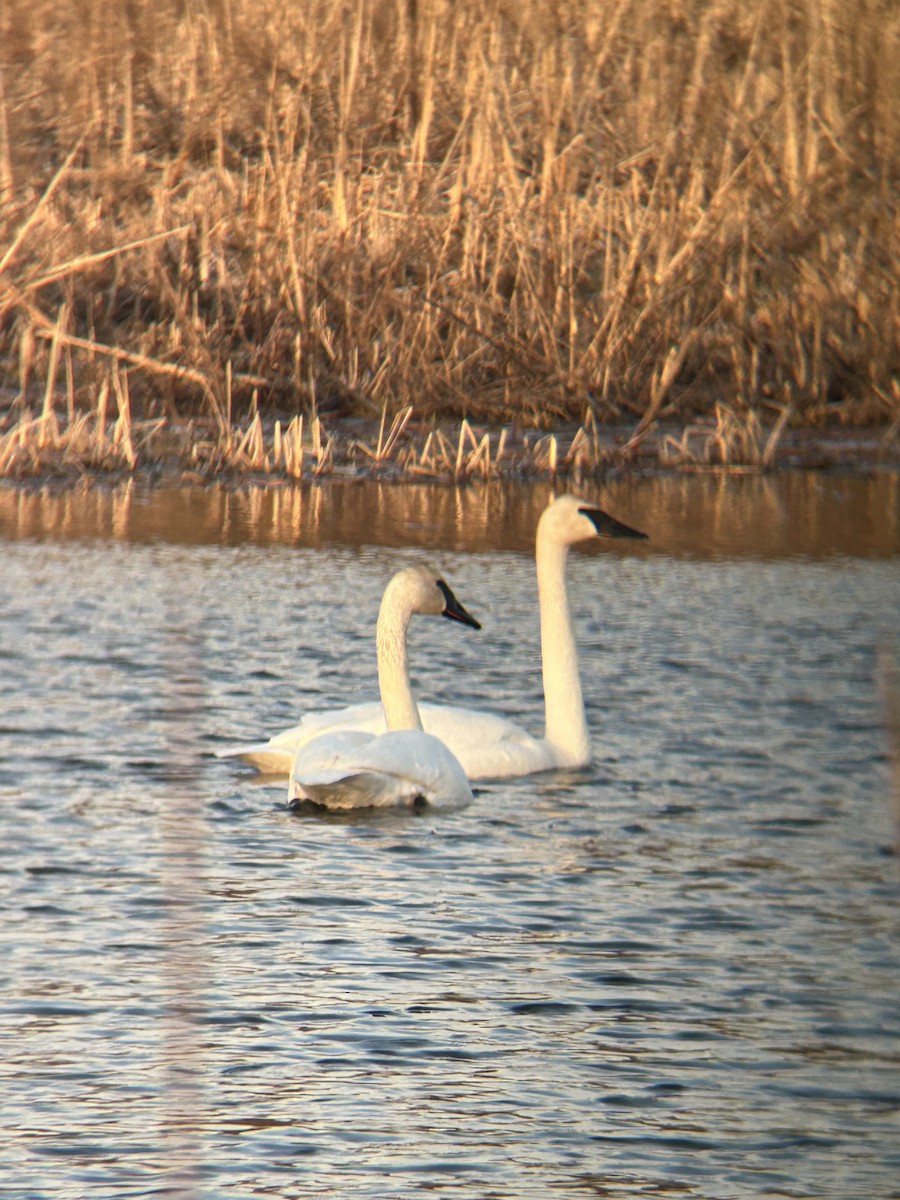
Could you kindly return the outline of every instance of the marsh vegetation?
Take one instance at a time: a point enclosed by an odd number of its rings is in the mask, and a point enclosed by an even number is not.
[[[900,426],[897,277],[900,12],[881,0],[557,0],[488,0],[307,0],[161,0],[153,5],[114,0],[7,0],[0,21],[0,474],[133,469],[163,461],[210,475],[228,467],[293,478],[340,469],[445,476],[598,471],[650,444],[662,462],[770,465],[790,429],[878,426],[889,443]]]

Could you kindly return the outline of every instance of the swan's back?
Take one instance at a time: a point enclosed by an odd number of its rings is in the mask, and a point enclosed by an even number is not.
[[[448,746],[458,760],[470,780],[510,777],[550,769],[561,764],[545,739],[535,737],[508,718],[485,711],[423,703],[419,706],[424,728]]]
[[[552,768],[560,764],[545,741],[528,733],[508,718],[489,712],[423,702],[418,706],[424,730],[444,743],[459,762],[469,780],[509,777]],[[290,773],[296,752],[323,736],[330,739],[344,732],[357,731],[370,735],[386,733],[386,726],[382,706],[375,701],[321,713],[307,714],[299,725],[284,731],[265,742],[234,747],[219,752],[220,757],[235,756],[264,774],[284,777]]]

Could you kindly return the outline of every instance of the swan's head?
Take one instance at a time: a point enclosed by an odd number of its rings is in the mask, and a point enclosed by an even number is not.
[[[566,494],[555,499],[544,511],[539,522],[539,533],[563,545],[569,545],[595,537],[614,539],[624,538],[645,539],[647,535],[619,521],[588,501]]]
[[[468,613],[439,573],[428,566],[413,566],[399,571],[393,576],[385,590],[382,609],[389,607],[409,613],[440,615],[477,629],[481,628],[480,623]]]

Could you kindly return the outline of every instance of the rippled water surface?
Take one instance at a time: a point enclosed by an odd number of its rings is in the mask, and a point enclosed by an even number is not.
[[[484,628],[480,633],[422,617],[412,628],[411,651],[418,694],[488,705],[540,730],[541,702],[531,537],[542,494],[396,500],[370,498],[350,522],[330,495],[3,497],[0,505],[0,919],[2,923],[0,1197],[394,1197],[783,1196],[870,1200],[900,1196],[900,882],[877,652],[896,647],[900,591],[895,482],[856,505],[792,496],[750,480],[735,491],[679,481],[667,501],[659,482],[610,497],[611,511],[650,533],[649,544],[572,555],[569,574],[596,762],[587,770],[481,784],[474,805],[455,813],[301,816],[286,811],[282,788],[213,755],[217,747],[287,725],[305,708],[375,696],[373,624],[383,585],[398,564],[435,561]],[[499,546],[488,548],[495,505]]]

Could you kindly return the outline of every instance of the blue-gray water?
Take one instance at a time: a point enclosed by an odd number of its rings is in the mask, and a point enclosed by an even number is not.
[[[533,562],[524,550],[440,551],[433,530],[428,551],[381,545],[192,544],[80,536],[0,541],[0,920],[2,924],[0,1197],[347,1197],[550,1198],[604,1196],[888,1198],[900,1196],[900,880],[876,659],[879,645],[896,647],[900,557],[683,557],[656,542],[623,554],[573,554],[570,578],[596,763],[587,770],[482,785],[473,805],[461,812],[320,817],[288,813],[282,791],[211,755],[216,746],[286,726],[305,708],[375,696],[372,627],[384,582],[401,562],[438,562],[460,598],[485,624],[481,634],[423,617],[414,626],[411,650],[418,693],[488,705],[541,727]]]

